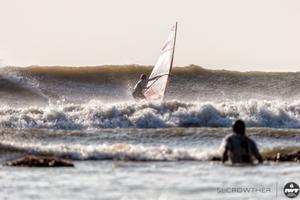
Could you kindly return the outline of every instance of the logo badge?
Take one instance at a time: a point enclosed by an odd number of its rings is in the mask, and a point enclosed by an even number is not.
[[[298,196],[299,193],[299,189],[300,190],[298,185],[297,184],[293,182],[288,182],[290,183],[287,183],[284,187],[283,191],[285,195],[289,198],[294,198]]]

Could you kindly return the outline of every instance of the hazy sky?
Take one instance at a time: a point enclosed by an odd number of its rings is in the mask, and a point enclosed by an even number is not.
[[[300,0],[294,0],[25,0],[0,0],[0,57],[4,64],[24,66],[33,65],[67,65],[78,66],[110,64],[155,64],[160,50],[172,24],[178,21],[178,36],[174,64],[180,66],[195,64],[214,69],[223,69],[247,71],[251,70],[270,71],[300,71]]]

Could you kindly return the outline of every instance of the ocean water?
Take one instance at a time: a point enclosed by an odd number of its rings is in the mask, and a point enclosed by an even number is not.
[[[299,164],[265,164],[261,166],[236,168],[232,167],[224,166],[218,163],[190,162],[143,162],[97,161],[87,161],[83,162],[75,162],[76,168],[72,169],[62,168],[64,169],[18,168],[1,168],[1,198],[4,199],[131,199],[199,199],[289,199],[283,195],[283,185],[292,180],[299,182]],[[271,192],[232,193],[223,192],[232,187],[265,188]]]
[[[283,163],[267,162],[259,166],[232,166],[224,165],[217,161],[211,161],[212,157],[220,157],[220,145],[224,136],[231,131],[227,128],[174,128],[152,129],[130,129],[103,129],[84,131],[77,130],[73,131],[40,129],[6,129],[1,131],[2,150],[0,157],[2,162],[13,160],[29,153],[36,155],[54,155],[72,159],[76,168],[22,168],[2,167],[0,173],[1,199],[277,199],[284,199],[283,188],[286,183],[293,181],[297,183],[300,179],[299,168],[299,163]],[[282,152],[299,150],[300,139],[298,130],[285,130],[257,128],[250,128],[247,133],[257,142],[263,156],[274,155],[277,151]],[[237,187],[271,190],[268,192],[235,193],[228,191]]]
[[[149,73],[152,68],[137,66],[104,66],[75,68],[59,67],[36,67],[22,68],[10,67],[2,69],[0,80],[0,163],[6,163],[28,154],[37,155],[54,155],[73,160],[76,168],[18,168],[2,166],[0,172],[0,199],[176,199],[286,199],[283,193],[283,186],[290,181],[300,184],[299,163],[293,162],[279,163],[266,160],[262,166],[234,166],[224,165],[217,160],[221,157],[223,137],[231,133],[231,125],[237,119],[242,119],[246,122],[248,135],[255,140],[264,158],[274,157],[277,153],[286,154],[300,151],[300,103],[297,90],[300,86],[300,73],[275,73],[212,71],[195,66],[175,68],[171,84],[164,102],[133,102],[130,89],[141,73]]]

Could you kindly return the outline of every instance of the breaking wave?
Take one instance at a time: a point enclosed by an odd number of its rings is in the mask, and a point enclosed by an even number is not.
[[[98,145],[94,146],[90,145],[49,145],[27,144],[23,144],[14,143],[10,144],[1,144],[0,149],[6,151],[23,153],[28,154],[28,153],[36,155],[53,155],[71,159],[76,160],[117,160],[140,161],[168,161],[191,160],[208,160],[212,155],[217,153],[202,152],[198,152],[195,150],[189,150],[181,148],[174,148],[168,147],[163,145],[159,147],[148,147],[141,144],[137,145],[120,143],[111,145],[107,144]]]
[[[110,128],[156,128],[179,127],[229,127],[235,119],[244,119],[249,127],[288,128],[300,128],[300,93],[296,92],[300,89],[300,73],[235,72],[220,70],[209,70],[196,66],[180,67],[174,68],[171,83],[166,95],[166,102],[159,103],[134,102],[131,96],[131,89],[141,73],[150,73],[152,67],[132,65],[126,66],[74,67],[28,67],[24,68],[10,67],[1,69],[0,80],[0,128],[31,128],[64,129],[70,130],[77,129]]]
[[[22,108],[17,108],[6,106],[0,107],[0,128],[38,128],[70,130],[83,129],[114,128],[157,128],[180,127],[230,127],[235,119],[244,119],[248,127],[287,128],[300,128],[300,101],[289,103],[278,101],[269,101],[249,100],[247,101],[229,101],[222,103],[205,102],[199,103],[189,103],[178,101],[168,101],[160,103],[156,102],[150,102],[109,104],[98,101],[92,101],[82,104],[67,103],[63,102],[42,107],[35,106]]]
[[[63,99],[69,102],[87,102],[93,99],[109,102],[114,102],[133,101],[131,95],[131,91],[134,85],[142,73],[150,74],[152,66],[125,65],[127,66],[109,66],[87,67],[47,67],[35,66],[23,68],[13,67],[9,67],[1,69],[0,84],[1,92],[5,93],[0,96],[0,100],[12,104],[12,102],[23,105],[25,101],[31,103],[37,101],[50,101]],[[226,100],[233,100],[242,101],[246,99],[271,100],[275,98],[279,100],[292,101],[300,98],[299,87],[300,89],[300,72],[290,73],[248,72],[237,72],[221,70],[209,70],[193,65],[185,67],[175,67],[172,72],[172,76],[171,83],[167,91],[166,100],[193,101],[205,101],[222,102]]]
[[[222,154],[222,150],[221,148],[213,150],[212,149],[202,150],[195,148],[183,148],[169,147],[164,145],[158,146],[145,146],[142,144],[126,144],[122,143],[112,144],[85,145],[75,144],[67,144],[69,145],[57,144],[48,145],[42,144],[29,144],[14,142],[9,142],[0,144],[0,150],[4,152],[39,155],[53,156],[57,156],[74,160],[111,160],[134,161],[203,161],[220,160]],[[300,151],[300,146],[276,146],[271,148],[266,148],[261,150],[262,156],[266,159],[276,157],[277,153],[284,155],[293,154]]]

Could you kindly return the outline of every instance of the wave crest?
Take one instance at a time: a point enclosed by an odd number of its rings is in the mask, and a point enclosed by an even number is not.
[[[43,107],[15,108],[6,106],[0,108],[0,128],[36,128],[59,129],[82,129],[105,128],[156,128],[179,127],[230,127],[233,122],[237,119],[244,119],[248,127],[288,128],[300,128],[300,102],[289,103],[278,101],[264,101],[250,100],[248,101],[238,101],[240,102],[231,101],[220,103],[205,102],[201,103],[186,103],[178,101],[168,101],[160,103],[156,102],[152,103],[147,102],[139,103],[125,103],[110,105],[95,100],[85,104],[76,104],[66,103],[54,104]]]
[[[14,142],[7,142],[0,145],[0,150],[4,152],[39,155],[53,156],[57,156],[74,160],[112,160],[135,161],[217,161],[221,160],[222,153],[220,148],[204,150],[200,150],[196,148],[189,149],[169,147],[164,145],[158,146],[145,146],[142,144],[137,145],[120,143],[114,144],[83,145],[75,144],[70,145],[55,144],[51,145],[39,144],[30,144]],[[299,152],[300,146],[274,146],[276,147],[262,149],[261,153],[264,159],[271,160],[279,154],[283,156]]]
[[[132,100],[131,91],[134,85],[142,73],[150,74],[152,66],[124,65],[126,66],[109,66],[87,67],[46,67],[36,66],[21,68],[5,68],[5,70],[1,70],[0,85],[1,89],[6,92],[6,95],[1,95],[0,100],[5,100],[19,97],[15,92],[16,89],[23,93],[22,97],[27,97],[26,102],[33,100],[45,101],[46,97],[48,100],[65,98],[68,102],[87,102],[93,99],[98,99],[109,102],[118,102],[126,100]],[[300,83],[300,72],[290,73],[245,72],[236,72],[221,70],[208,70],[194,65],[184,67],[175,67],[172,72],[172,78],[166,94],[167,100],[176,99],[183,101],[204,101],[221,102],[227,99],[240,101],[251,98],[262,100],[270,100],[277,99],[293,101],[300,98],[300,93],[294,91],[299,91]],[[16,104],[21,101],[25,99],[19,98]],[[12,82],[11,76],[14,73]]]

